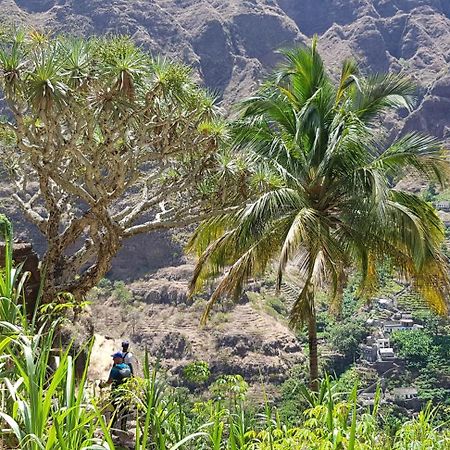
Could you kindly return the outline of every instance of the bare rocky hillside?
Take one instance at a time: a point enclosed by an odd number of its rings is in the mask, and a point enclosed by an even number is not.
[[[263,383],[279,384],[289,376],[289,370],[293,365],[303,363],[305,359],[302,347],[276,310],[270,307],[264,297],[255,293],[245,294],[238,305],[226,303],[217,308],[205,327],[199,327],[200,318],[207,301],[201,298],[193,301],[187,297],[188,281],[193,269],[193,265],[186,264],[176,267],[165,268],[123,287],[117,284],[111,288],[99,287],[92,291],[90,313],[97,334],[90,371],[91,378],[100,378],[105,375],[112,350],[120,348],[120,335],[132,340],[135,351],[141,359],[146,348],[153,360],[159,360],[172,376],[182,375],[183,368],[191,361],[206,360],[209,364],[214,379],[219,374],[240,374],[253,384]],[[260,290],[260,285],[254,285],[253,289]]]
[[[446,0],[151,0],[0,0],[0,14],[3,19],[17,23],[25,23],[55,31],[87,35],[110,33],[128,34],[156,54],[163,54],[178,58],[190,64],[196,69],[206,85],[217,93],[227,105],[251,92],[263,75],[277,60],[276,49],[306,42],[315,34],[319,34],[321,50],[332,69],[345,57],[354,56],[370,71],[405,71],[415,78],[420,86],[421,102],[416,113],[406,119],[406,129],[418,128],[427,130],[441,137],[447,137],[449,124],[447,110],[450,100],[450,79],[447,74],[450,57],[450,2]]]

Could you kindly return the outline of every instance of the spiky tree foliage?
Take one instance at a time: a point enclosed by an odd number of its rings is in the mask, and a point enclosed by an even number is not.
[[[284,52],[285,63],[255,96],[243,102],[241,119],[237,127],[236,145],[253,156],[254,162],[270,169],[279,180],[272,189],[267,189],[238,212],[223,215],[204,222],[197,228],[188,249],[198,254],[199,259],[191,286],[193,292],[200,290],[207,279],[220,275],[223,269],[228,268],[212,295],[204,316],[205,320],[213,304],[222,296],[238,296],[248,280],[263,274],[272,262],[277,262],[278,288],[288,267],[293,270],[302,286],[292,308],[290,318],[292,327],[307,322],[309,334],[310,373],[313,388],[318,377],[315,300],[318,290],[329,293],[331,307],[338,308],[348,271],[356,269],[361,273],[360,291],[369,295],[377,286],[377,266],[388,259],[396,271],[413,286],[436,311],[443,313],[447,310],[446,297],[449,285],[446,262],[441,250],[444,234],[443,226],[433,207],[414,195],[395,188],[394,181],[407,174],[444,183],[448,174],[448,165],[440,143],[434,138],[416,133],[405,135],[390,145],[378,123],[388,108],[411,107],[413,100],[413,87],[408,80],[393,74],[361,76],[355,63],[347,61],[343,64],[340,80],[335,84],[327,73],[314,43],[312,47]]]
[[[226,129],[210,96],[195,84],[188,68],[182,65],[152,58],[138,48],[127,38],[82,39],[50,37],[35,33],[29,34],[5,35],[0,41],[0,90],[6,104],[6,113],[0,127],[2,142],[2,160],[17,188],[11,199],[17,203],[27,218],[37,226],[46,239],[48,246],[43,262],[45,277],[44,295],[50,298],[60,291],[68,291],[80,297],[104,276],[124,239],[141,233],[187,225],[235,203],[238,196],[242,195],[246,174],[245,165],[234,164],[233,172],[227,167],[229,156],[220,154],[219,148],[226,135]]]

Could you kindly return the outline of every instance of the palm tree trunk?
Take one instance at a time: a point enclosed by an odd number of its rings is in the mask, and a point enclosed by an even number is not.
[[[309,359],[310,381],[310,389],[317,392],[319,385],[318,361],[317,338],[317,329],[316,316],[314,308],[308,318],[308,330],[309,352]]]

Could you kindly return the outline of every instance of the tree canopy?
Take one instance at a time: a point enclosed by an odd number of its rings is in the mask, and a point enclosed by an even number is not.
[[[444,236],[444,228],[434,208],[419,197],[395,187],[395,181],[406,173],[441,183],[448,179],[449,165],[441,144],[436,138],[416,133],[407,134],[390,143],[386,132],[379,125],[386,110],[399,107],[410,108],[414,100],[414,86],[404,77],[392,74],[362,75],[353,61],[345,61],[337,84],[328,74],[314,43],[311,48],[301,48],[284,52],[284,63],[255,95],[242,103],[242,117],[236,125],[235,146],[251,154],[255,163],[268,166],[276,173],[278,183],[239,210],[204,221],[195,232],[189,247],[199,258],[191,286],[193,292],[199,290],[209,278],[224,274],[212,295],[203,319],[221,296],[238,296],[248,280],[261,275],[275,262],[278,275],[277,286],[281,285],[285,272],[290,268],[297,278],[299,289],[291,311],[291,324],[295,326],[306,321],[309,325],[310,352],[312,377],[317,379],[317,343],[315,329],[315,294],[319,291],[328,292],[331,307],[338,310],[349,270],[361,272],[360,293],[368,295],[376,289],[379,268],[387,259],[399,275],[411,282],[433,308],[442,313],[446,312],[449,286],[448,269],[441,249]]]
[[[36,33],[18,33],[2,35],[0,46],[0,89],[6,105],[0,127],[2,139],[1,163],[17,187],[12,197],[28,219],[37,226],[48,242],[43,262],[45,273],[45,293],[49,298],[62,290],[81,296],[104,276],[124,239],[141,233],[187,225],[237,204],[245,192],[248,173],[244,162],[220,149],[228,131],[211,96],[196,84],[189,68],[181,64],[151,57],[125,37],[90,38],[51,37]]]

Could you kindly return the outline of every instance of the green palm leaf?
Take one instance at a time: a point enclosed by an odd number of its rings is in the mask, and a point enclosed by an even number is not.
[[[317,380],[317,342],[315,326],[315,295],[321,291],[328,293],[331,309],[338,310],[348,272],[356,270],[361,272],[360,294],[371,295],[377,288],[378,266],[387,259],[392,263],[394,269],[418,291],[431,307],[442,313],[447,311],[447,294],[450,286],[446,262],[441,249],[444,236],[443,226],[434,208],[416,196],[393,188],[393,182],[405,173],[413,171],[425,179],[446,184],[450,167],[440,141],[417,133],[408,134],[386,146],[381,131],[374,128],[374,121],[390,108],[411,107],[414,103],[414,88],[409,80],[399,75],[381,73],[364,78],[353,61],[344,61],[339,82],[335,86],[327,74],[314,40],[312,47],[283,51],[285,62],[255,95],[241,104],[241,117],[233,129],[235,148],[244,151],[248,160],[253,159],[254,173],[262,166],[277,173],[280,186],[260,192],[249,190],[249,204],[233,217],[211,220],[199,226],[188,249],[200,256],[192,284],[198,289],[210,277],[215,278],[225,273],[212,295],[202,321],[207,317],[214,303],[222,296],[238,297],[249,279],[260,276],[274,263],[278,265],[277,284],[279,289],[286,271],[295,272],[301,286],[292,307],[290,321],[292,327],[309,323],[311,378]]]

